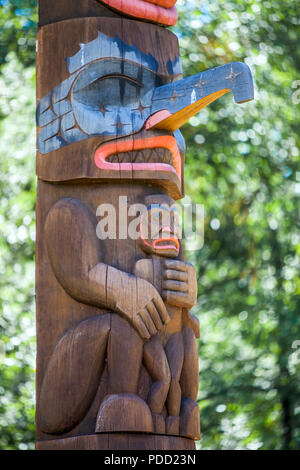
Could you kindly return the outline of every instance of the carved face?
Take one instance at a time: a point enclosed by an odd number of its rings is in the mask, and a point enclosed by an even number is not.
[[[78,52],[66,60],[70,76],[40,101],[37,111],[37,121],[41,130],[38,136],[38,148],[40,153],[44,155],[74,143],[94,137],[99,137],[99,145],[94,156],[94,161],[97,168],[117,177],[122,172],[129,172],[128,176],[132,178],[134,172],[148,172],[146,178],[151,180],[151,172],[174,173],[181,182],[182,165],[185,151],[184,140],[179,130],[174,132],[158,130],[145,130],[145,126],[150,116],[161,111],[161,105],[152,101],[155,90],[181,77],[180,59],[177,55],[174,60],[168,59],[166,66],[168,74],[160,74],[158,61],[150,54],[144,54],[135,45],[128,46],[117,36],[112,38],[100,32],[96,39],[81,46]]]
[[[140,230],[140,237],[138,241],[140,247],[146,254],[153,254],[165,257],[174,258],[178,256],[180,248],[179,237],[180,239],[180,228],[176,206],[173,199],[164,195],[156,195],[152,196],[148,196],[145,200],[147,207],[147,212],[141,215]]]
[[[105,179],[151,181],[160,185],[174,198],[182,197],[185,144],[179,129],[189,118],[220,96],[232,90],[236,101],[241,102],[251,99],[253,92],[252,78],[247,65],[239,63],[229,64],[182,79],[177,38],[170,32],[158,26],[122,19],[95,19],[78,20],[78,35],[75,28],[66,23],[63,29],[65,37],[61,38],[56,24],[46,25],[41,50],[48,47],[49,51],[41,62],[43,66],[38,72],[46,85],[39,103],[37,111],[37,122],[39,127],[37,168],[38,176],[47,181],[74,181],[88,178],[100,181]],[[60,42],[68,37],[66,49],[59,49]],[[45,66],[49,53],[52,57],[51,64]],[[58,84],[62,77],[66,78],[51,90],[51,82]],[[112,31],[118,31],[118,35],[111,37]],[[54,73],[62,70],[62,76]],[[55,47],[57,54],[52,54]]]

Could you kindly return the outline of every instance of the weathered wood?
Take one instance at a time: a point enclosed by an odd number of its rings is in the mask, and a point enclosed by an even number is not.
[[[125,2],[121,0],[99,0],[103,3],[107,5],[114,10],[121,12],[128,16],[145,20],[168,26],[176,25],[177,17],[177,12],[174,6],[177,0],[128,0]]]
[[[54,350],[50,360],[43,380],[39,399],[43,412],[39,416],[39,426],[44,433],[51,434],[58,434],[67,432],[80,422],[85,415],[96,393],[103,369],[111,320],[109,315],[91,317],[79,323],[75,328],[71,328],[59,342]],[[77,384],[81,384],[79,389]],[[76,367],[72,366],[75,362]]]
[[[171,305],[183,307],[188,309],[194,306],[197,300],[197,278],[195,268],[191,264],[176,260],[170,260],[166,259],[164,262],[164,270],[162,289],[162,296],[167,303]]]
[[[106,7],[102,4],[95,0],[38,0],[39,12],[39,27],[52,23],[68,19],[83,17],[120,17],[117,13]]]
[[[211,69],[173,83],[156,88],[152,98],[151,115],[146,124],[145,129],[165,129],[171,131],[175,131],[184,124],[187,120],[209,104],[225,94],[232,91],[236,103],[243,103],[254,99],[254,94],[253,81],[250,69],[247,64],[239,62],[235,62]]]
[[[160,26],[145,21],[168,25],[176,20],[175,0],[107,0],[57,1],[39,0],[40,24],[37,40],[37,164],[38,186],[37,215],[37,449],[194,449],[193,441],[200,438],[199,411],[196,401],[198,389],[198,358],[196,340],[199,336],[199,322],[188,311],[197,301],[197,278],[195,268],[184,261],[174,201],[184,195],[184,140],[178,128],[190,117],[218,97],[231,90],[238,103],[252,98],[252,82],[248,67],[239,63],[230,64],[183,79],[176,36]],[[132,16],[140,21],[125,19],[123,15]],[[113,224],[107,234],[107,223]]]
[[[40,241],[39,246],[45,254],[38,270],[38,311],[57,312],[57,321],[51,314],[49,325],[49,315],[38,316],[39,328],[47,322],[48,339],[42,345],[47,351],[48,360],[42,355],[38,368],[39,372],[49,363],[40,386],[39,407],[48,411],[37,414],[41,434],[77,433],[76,424],[83,418],[84,413],[98,398],[96,391],[104,365],[103,360],[103,347],[107,343],[107,356],[108,380],[105,387],[107,396],[129,394],[138,396],[142,362],[153,381],[147,395],[142,399],[145,407],[149,406],[154,416],[156,432],[161,432],[165,418],[161,413],[166,402],[170,415],[179,415],[181,396],[179,385],[184,354],[181,336],[182,318],[187,314],[180,306],[181,291],[175,286],[174,295],[176,307],[163,303],[160,296],[164,287],[162,277],[182,279],[185,294],[188,289],[186,263],[177,260],[173,270],[167,269],[162,257],[144,258],[142,250],[134,248],[137,242],[133,240],[123,240],[128,259],[125,264],[121,240],[99,240],[96,235],[97,219],[93,214],[101,203],[109,199],[117,208],[118,196],[123,193],[156,206],[164,202],[174,203],[170,197],[162,194],[147,196],[142,186],[137,187],[134,195],[133,188],[125,185],[102,185],[100,192],[96,184],[76,185],[55,185],[39,182],[40,193],[38,211],[42,203],[44,216],[41,220],[45,235]],[[132,422],[126,414],[126,419],[115,422],[116,410],[108,420],[107,407],[98,412],[97,422],[86,420],[89,431],[133,431],[138,413],[131,412]],[[80,330],[81,325],[85,325],[86,334],[78,339],[88,338],[89,324],[92,331],[90,348],[85,348],[73,339]],[[168,420],[168,433],[179,433],[179,420]],[[98,342],[92,342],[94,324],[99,324]],[[177,249],[162,247],[162,253],[177,255]],[[83,373],[94,378],[85,380],[86,391],[82,384]],[[134,409],[135,401],[129,398],[127,410]],[[93,352],[97,359],[98,375],[94,369]],[[48,286],[45,295],[39,288],[43,283]],[[141,270],[142,264],[150,266],[149,273]],[[52,393],[50,384],[56,382],[56,394]],[[146,246],[149,255],[149,246],[139,239],[139,246]],[[68,374],[63,373],[62,364],[67,368]],[[87,315],[87,320],[82,322],[82,314]],[[154,253],[159,252],[160,246],[155,246]],[[154,267],[156,274],[156,288],[154,284]],[[102,315],[106,312],[117,312],[111,315]],[[57,402],[61,403],[61,408],[55,407]],[[107,318],[111,318],[108,323],[102,323]],[[73,401],[68,402],[71,392]],[[42,346],[38,343],[40,356]],[[194,286],[190,285],[193,297]],[[54,351],[49,357],[49,350]],[[188,355],[186,362],[189,369]]]
[[[79,18],[43,26],[38,34],[37,43],[37,97],[38,101],[37,120],[39,128],[38,138],[37,175],[45,181],[72,181],[86,179],[105,181],[113,179],[149,181],[157,181],[177,199],[182,193],[183,151],[179,150],[174,136],[159,131],[143,133],[142,128],[151,108],[146,98],[155,86],[177,79],[181,72],[177,37],[171,33],[156,26],[117,18]],[[112,156],[126,153],[130,163],[115,163],[107,161]],[[163,148],[156,163],[147,161],[153,148]],[[137,130],[142,130],[135,139],[126,137]],[[138,153],[141,158],[147,149],[148,155],[134,163]],[[126,139],[111,140],[124,135]],[[122,86],[122,97],[118,90]],[[108,73],[110,78],[103,79]],[[108,85],[111,93],[106,92]],[[102,145],[109,140],[110,144]]]
[[[184,397],[182,400],[180,415],[179,434],[190,439],[196,440],[200,440],[200,429],[199,410],[197,404],[192,399]]]
[[[126,434],[114,433],[112,434],[96,434],[88,436],[78,436],[70,438],[58,439],[54,440],[38,441],[36,445],[36,450],[158,450],[195,450],[195,446],[194,441],[190,439],[172,436],[167,436],[143,434]]]
[[[96,433],[113,432],[132,432],[149,433],[153,432],[153,423],[150,410],[146,403],[141,398],[136,395],[118,393],[115,395],[109,395],[101,404],[97,418],[95,430]]]

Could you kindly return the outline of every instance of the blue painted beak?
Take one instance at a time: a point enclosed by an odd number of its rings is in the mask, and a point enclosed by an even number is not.
[[[175,131],[184,124],[187,120],[216,99],[232,90],[236,103],[243,103],[254,99],[254,91],[252,75],[250,69],[245,63],[235,62],[225,65],[208,70],[187,78],[165,85],[155,88],[152,98],[151,115],[145,125],[145,129],[166,129],[170,131]]]

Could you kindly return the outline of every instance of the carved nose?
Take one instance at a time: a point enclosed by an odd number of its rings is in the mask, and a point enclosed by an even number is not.
[[[184,79],[156,88],[153,93],[151,111],[151,116],[146,120],[145,127],[147,130],[155,128],[160,129],[165,129],[173,132],[183,125],[187,120],[216,99],[231,91],[233,92],[235,102],[242,103],[254,99],[254,91],[252,75],[250,70],[247,64],[239,62],[234,62],[229,64],[208,70]]]
[[[174,232],[170,226],[163,226],[161,230],[162,233],[166,232],[169,233],[174,234]]]

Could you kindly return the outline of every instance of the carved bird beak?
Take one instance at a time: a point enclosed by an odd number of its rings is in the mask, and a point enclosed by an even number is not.
[[[233,92],[235,102],[239,103],[243,103],[254,99],[254,92],[252,74],[247,64],[239,62],[232,62],[232,63],[211,69],[181,80],[155,88],[152,99],[151,115],[147,120],[145,124],[145,129],[165,129],[173,132],[178,129],[189,119],[209,104],[228,92]]]

